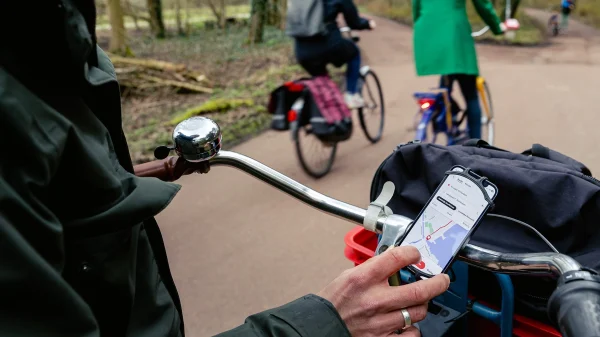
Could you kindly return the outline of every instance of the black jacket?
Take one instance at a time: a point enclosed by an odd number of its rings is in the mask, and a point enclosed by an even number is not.
[[[94,41],[95,9],[93,0],[0,1],[0,135],[4,148],[0,166],[0,314],[0,336],[54,336],[59,337],[138,336],[175,337],[184,335],[183,321],[177,292],[170,273],[160,232],[153,217],[167,205],[179,189],[178,185],[162,182],[156,179],[135,177],[125,137],[121,127],[120,94],[113,66]],[[332,305],[317,296],[308,296],[282,307],[250,317],[246,324],[225,335],[242,336],[347,336],[348,332]]]
[[[325,36],[321,37],[302,38],[296,39],[295,44],[296,57],[301,62],[308,59],[321,58],[326,57],[329,53],[340,52],[340,46],[346,42],[351,43],[343,38],[337,27],[336,20],[339,14],[342,14],[347,26],[354,30],[365,30],[370,28],[368,20],[360,17],[357,9],[352,0],[323,0],[325,8],[324,15],[324,20],[327,25],[328,32]]]

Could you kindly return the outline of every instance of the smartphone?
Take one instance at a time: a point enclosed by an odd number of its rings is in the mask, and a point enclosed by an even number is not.
[[[407,267],[414,273],[428,278],[447,271],[461,248],[469,238],[487,211],[491,206],[498,192],[497,187],[487,179],[483,179],[475,173],[461,166],[454,166],[450,171],[463,173],[461,174],[447,174],[416,219],[413,223],[399,246],[414,246],[421,252],[422,262]]]

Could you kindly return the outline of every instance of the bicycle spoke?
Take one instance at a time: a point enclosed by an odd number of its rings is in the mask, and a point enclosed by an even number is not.
[[[336,143],[330,144],[325,143],[315,135],[313,133],[309,125],[301,128],[298,133],[298,138],[296,142],[296,151],[302,167],[306,173],[318,179],[328,173],[331,168],[334,158],[336,150]]]

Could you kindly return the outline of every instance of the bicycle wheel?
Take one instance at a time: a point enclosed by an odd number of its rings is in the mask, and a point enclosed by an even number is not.
[[[548,23],[548,27],[549,31],[552,35],[553,36],[557,36],[559,33],[559,28],[558,19],[556,16],[552,16],[549,20]]]
[[[488,83],[482,77],[478,77],[478,87],[480,103],[482,109],[481,128],[482,139],[486,141],[491,145],[493,145],[495,136],[494,131],[494,113],[491,94]]]
[[[312,133],[312,129],[310,124],[304,126],[296,129],[294,137],[297,156],[303,170],[310,176],[317,179],[323,177],[331,170],[337,150],[337,143],[325,143]]]
[[[383,94],[379,79],[373,71],[368,70],[365,75],[361,76],[360,91],[365,102],[365,107],[358,109],[358,113],[361,127],[364,132],[367,139],[373,144],[378,142],[382,136],[384,124],[384,115],[385,111]]]

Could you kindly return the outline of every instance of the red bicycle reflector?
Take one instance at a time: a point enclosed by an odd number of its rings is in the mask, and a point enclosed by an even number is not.
[[[297,112],[294,110],[289,110],[287,116],[288,122],[292,122],[296,121],[297,117]]]
[[[299,83],[293,82],[289,81],[291,82],[287,82],[283,85],[291,92],[302,92],[304,89],[304,85]]]
[[[422,99],[418,99],[418,103],[421,109],[422,110],[426,110],[428,109],[435,104],[435,99],[429,98],[420,98]]]

